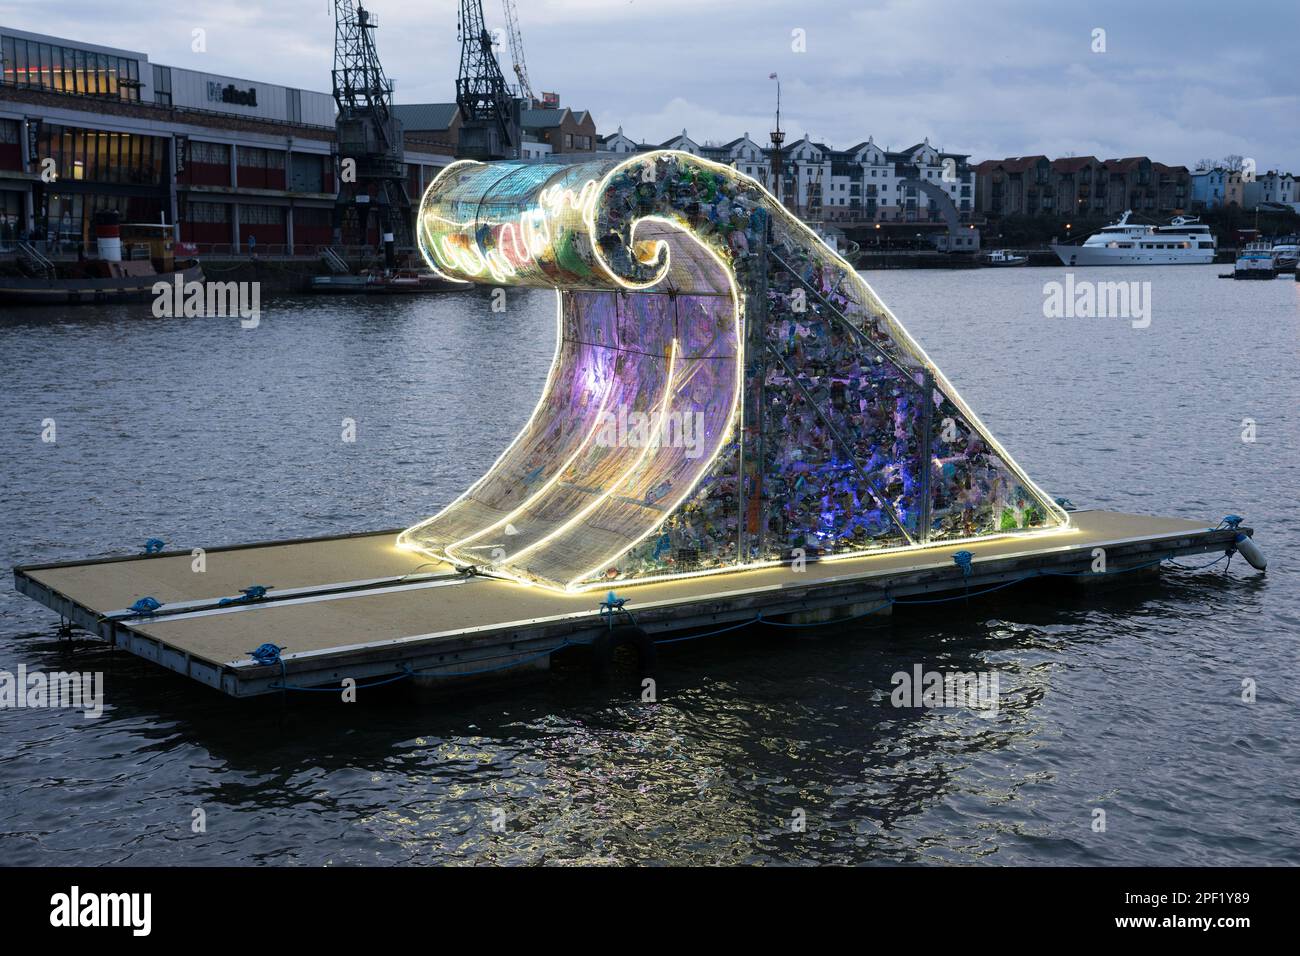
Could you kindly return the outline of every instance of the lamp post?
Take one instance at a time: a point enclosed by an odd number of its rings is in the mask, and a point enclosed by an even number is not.
[[[768,78],[777,82],[776,115],[775,129],[770,133],[772,148],[771,166],[774,182],[773,192],[778,202],[784,205],[783,196],[783,181],[784,171],[782,159],[782,145],[785,135],[780,126],[780,83],[778,73],[772,72]]]

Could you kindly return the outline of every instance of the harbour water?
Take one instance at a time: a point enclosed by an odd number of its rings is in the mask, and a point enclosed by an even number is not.
[[[104,671],[106,708],[94,721],[68,710],[0,710],[0,858],[10,864],[446,863],[450,862],[1276,864],[1300,862],[1300,710],[1300,574],[1294,557],[1300,537],[1300,375],[1296,365],[1300,284],[1219,282],[1219,266],[1075,270],[1075,281],[1148,282],[1149,320],[1045,317],[1046,283],[1065,280],[1065,269],[878,272],[866,276],[1033,478],[1077,505],[1193,518],[1214,525],[1228,512],[1244,515],[1272,562],[1262,578],[1235,560],[1228,574],[1165,572],[1164,581],[1082,599],[1013,590],[996,600],[806,637],[749,630],[662,653],[656,703],[619,686],[594,687],[577,665],[523,688],[445,698],[400,683],[347,706],[317,696],[236,702],[121,653],[55,641],[52,616],[5,585],[0,594],[0,669]],[[257,329],[230,318],[152,318],[148,304],[0,312],[0,565],[135,553],[153,536],[181,548],[400,527],[433,513],[486,469],[530,413],[554,348],[554,295],[510,289],[501,313],[488,292],[413,297],[265,299]],[[923,669],[999,673],[998,715],[891,707],[892,674]]]

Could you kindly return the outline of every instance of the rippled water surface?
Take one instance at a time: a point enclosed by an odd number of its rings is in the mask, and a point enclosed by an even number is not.
[[[1300,863],[1300,673],[1298,333],[1300,284],[1219,282],[1219,266],[1078,271],[1078,278],[1152,282],[1150,328],[1119,319],[1044,319],[1043,287],[1059,270],[896,271],[867,276],[1031,476],[1076,504],[1217,521],[1229,511],[1246,516],[1273,564],[1261,578],[1236,559],[1229,574],[1166,572],[1163,581],[1097,596],[1012,589],[991,602],[898,616],[890,624],[801,637],[751,630],[661,654],[658,704],[617,687],[595,688],[576,664],[525,687],[444,698],[402,684],[347,706],[308,697],[236,702],[119,652],[56,643],[52,615],[5,584],[0,597],[0,668],[104,670],[108,706],[98,721],[62,710],[0,710],[0,859],[11,864],[594,862],[598,863]],[[553,350],[554,296],[512,291],[503,314],[481,293],[389,299],[278,299],[265,304],[260,328],[242,331],[233,320],[151,318],[148,305],[0,310],[0,562],[3,566],[137,552],[149,536],[187,547],[400,527],[435,511],[489,466],[531,412]],[[890,675],[919,663],[931,670],[998,670],[1003,698],[998,716],[892,708]],[[343,418],[357,421],[356,444],[339,441]],[[208,832],[191,833],[192,810],[202,807]],[[57,421],[57,443],[39,438],[46,418]],[[1241,702],[1244,679],[1258,683],[1257,701]],[[1241,441],[1245,418],[1256,421],[1257,442]],[[1093,832],[1094,809],[1106,810],[1106,832]]]

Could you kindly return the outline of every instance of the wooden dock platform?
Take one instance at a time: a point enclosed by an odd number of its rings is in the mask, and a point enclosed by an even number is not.
[[[368,534],[265,543],[206,550],[206,570],[195,572],[190,551],[15,568],[16,588],[94,636],[237,698],[293,687],[336,686],[346,677],[360,683],[412,674],[435,680],[547,667],[551,653],[609,632],[598,592],[568,594],[460,572],[395,546],[396,529]],[[1237,532],[1186,520],[1078,510],[1069,529],[1033,537],[1019,536],[807,564],[803,571],[784,566],[617,587],[640,626],[653,640],[762,619],[790,624],[823,623],[870,612],[887,614],[892,602],[979,591],[1032,576],[1074,576],[1082,582],[1093,578],[1094,548],[1104,548],[1108,578],[1157,567],[1164,558],[1226,551]],[[259,664],[249,653],[266,642],[282,647],[279,663]],[[138,613],[130,607],[145,596],[162,603],[153,613]],[[269,588],[264,598],[249,601],[239,593],[256,584]],[[968,574],[953,559],[959,549],[974,556]]]

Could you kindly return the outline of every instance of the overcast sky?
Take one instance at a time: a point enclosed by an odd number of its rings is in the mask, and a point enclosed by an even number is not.
[[[658,143],[686,128],[697,141],[730,139],[746,132],[766,143],[776,92],[768,74],[779,72],[789,141],[804,132],[840,148],[873,136],[880,145],[898,149],[922,139],[977,159],[1024,154],[1122,156],[1144,154],[1174,165],[1233,153],[1255,159],[1258,169],[1300,169],[1300,4],[1286,0],[1234,4],[1214,0],[1065,2],[1052,0],[517,0],[533,89],[558,91],[565,106],[591,109],[602,134],[619,126],[635,139]],[[328,92],[332,47],[332,0],[112,0],[0,0],[0,24],[145,52],[156,62]],[[400,103],[452,101],[458,60],[455,0],[371,0],[379,25],[377,44]],[[483,0],[489,27],[503,25],[501,0]],[[191,51],[191,31],[200,26],[207,32],[207,52]],[[1093,52],[1095,29],[1104,30],[1105,52]],[[803,31],[805,52],[794,50],[796,29]]]

